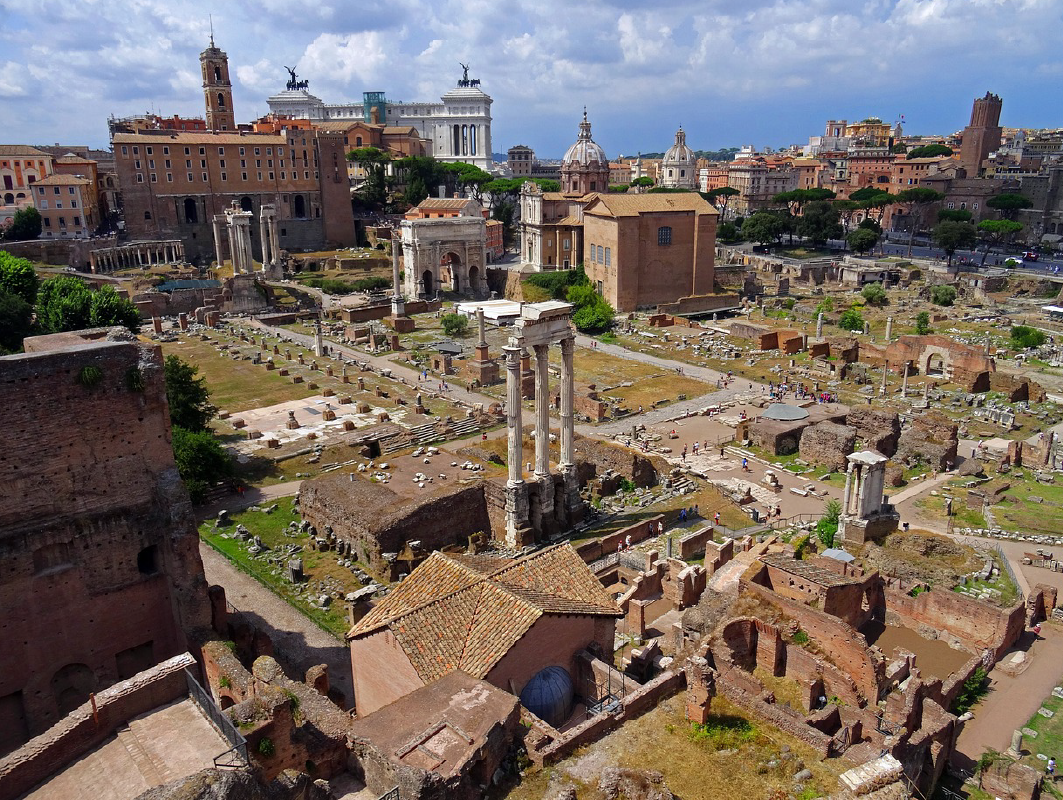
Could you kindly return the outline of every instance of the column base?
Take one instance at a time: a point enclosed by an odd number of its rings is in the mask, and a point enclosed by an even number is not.
[[[533,544],[535,539],[533,530],[529,521],[529,502],[528,485],[523,481],[518,482],[507,482],[505,491],[506,495],[506,546],[515,549],[520,549],[529,544]]]
[[[584,520],[586,508],[583,499],[579,493],[579,485],[575,465],[561,465],[560,470],[564,488],[563,494],[564,498],[564,517],[567,525],[570,529]]]

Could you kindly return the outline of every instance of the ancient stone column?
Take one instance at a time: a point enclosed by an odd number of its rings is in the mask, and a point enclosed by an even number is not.
[[[270,239],[268,233],[268,225],[266,216],[260,213],[259,220],[261,255],[261,260],[264,270],[271,261],[269,254]]]
[[[502,348],[505,355],[507,372],[507,424],[508,446],[508,485],[523,484],[522,469],[522,426],[521,387],[521,347],[506,346]]]
[[[405,316],[404,300],[402,289],[400,283],[399,256],[397,242],[393,239],[392,246],[392,279],[393,283],[392,302],[392,316],[397,318]]]
[[[893,316],[888,316],[886,323],[886,329],[885,336],[887,343],[891,341],[893,325]]]
[[[549,346],[545,344],[538,344],[534,346],[535,358],[535,405],[536,455],[535,474],[537,479],[542,480],[549,476],[549,438],[550,434],[549,415],[550,396],[549,385]]]
[[[864,329],[863,331],[866,336],[870,333],[870,326],[869,322],[865,321],[864,324]]]
[[[906,361],[903,368],[902,387],[901,396],[906,398],[907,390],[909,369],[909,365]]]
[[[486,338],[485,317],[483,307],[477,307],[477,318],[479,337],[478,347],[483,348],[487,347]]]
[[[217,263],[219,267],[223,264],[222,237],[222,228],[224,221],[224,216],[218,215],[213,218],[213,229],[215,252]]]
[[[280,252],[279,243],[279,237],[276,224],[276,217],[275,214],[269,217],[269,227],[271,243],[271,266],[277,267],[280,263],[279,252]]]
[[[816,337],[818,338],[822,338],[823,332],[823,313],[819,313],[817,318]]]
[[[322,330],[320,320],[315,322],[314,345],[314,352],[317,357],[322,357],[324,353]]]
[[[880,388],[880,395],[884,395],[886,391],[887,381],[887,376],[889,369],[888,361],[884,363],[881,385]]]
[[[561,339],[562,366],[561,375],[561,445],[560,466],[563,473],[570,471],[574,468],[574,426],[573,422],[574,380],[573,362],[574,348],[574,338]]]
[[[854,467],[853,463],[849,462],[847,466],[846,477],[843,493],[842,510],[842,514],[848,515],[850,512],[851,499],[852,479]]]

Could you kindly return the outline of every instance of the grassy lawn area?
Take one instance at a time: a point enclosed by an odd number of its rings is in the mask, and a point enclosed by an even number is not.
[[[527,774],[521,784],[510,791],[506,800],[541,800],[551,782],[576,784],[580,798],[594,797],[600,769],[605,766],[660,771],[669,789],[684,800],[718,800],[722,798],[765,798],[779,791],[783,797],[793,790],[793,774],[799,770],[799,761],[814,774],[798,797],[802,800],[824,796],[836,790],[838,774],[848,765],[840,759],[820,761],[808,745],[751,717],[723,697],[714,698],[708,724],[696,728],[684,717],[682,692],[639,718],[625,723],[620,729],[552,767]]]
[[[1012,486],[1004,494],[1006,501],[992,506],[992,512],[996,522],[1001,527],[1033,534],[1057,535],[1063,528],[1063,486],[1047,485],[1028,479],[1030,474],[1029,470],[1022,470],[1025,479],[1015,479],[1010,476],[1006,479]],[[1041,498],[1043,502],[1032,501],[1031,497]]]
[[[953,515],[954,525],[962,527],[982,528],[986,527],[986,521],[980,510],[971,509],[966,506],[965,491],[959,490],[953,493]],[[945,520],[946,495],[942,494],[934,496],[928,494],[915,502],[915,506],[926,518]]]
[[[1000,597],[990,601],[1005,608],[1011,608],[1019,599],[1019,590],[1004,568],[1000,556],[994,553],[993,558],[998,570],[998,576],[990,580],[967,580],[960,586],[954,587],[957,591],[961,588],[977,591],[992,590],[1000,592]]]
[[[199,368],[199,375],[205,378],[211,393],[212,402],[221,409],[237,412],[304,398],[319,393],[307,388],[305,384],[293,384],[290,378],[282,377],[275,371],[266,371],[263,367],[253,365],[250,361],[236,360],[221,354],[209,343],[194,339],[186,339],[162,344],[164,355],[176,355]]]
[[[1042,706],[1055,713],[1051,718],[1046,718],[1037,713],[1033,715],[1025,726],[1037,732],[1036,738],[1027,736],[1023,737],[1023,749],[1029,753],[1020,760],[1024,763],[1043,773],[1047,761],[1037,758],[1038,753],[1059,759],[1063,752],[1063,703],[1062,699],[1049,694],[1044,700]],[[1059,797],[1060,791],[1056,790],[1054,794]]]
[[[301,518],[292,508],[292,499],[286,498],[278,501],[279,509],[272,513],[245,511],[231,515],[232,524],[220,530],[212,520],[200,525],[200,536],[242,571],[250,575],[323,628],[342,639],[349,627],[342,600],[334,600],[327,609],[321,609],[309,603],[321,593],[310,589],[309,585],[328,578],[335,578],[350,592],[363,586],[350,570],[337,565],[335,553],[314,551],[307,547],[310,537],[306,534],[291,534],[286,530],[291,522],[299,522]],[[254,556],[248,551],[253,541],[244,541],[232,536],[238,524],[243,524],[254,538],[257,534],[268,549],[263,553]],[[302,558],[306,582],[297,586],[286,579],[286,562],[293,557]],[[292,543],[303,548],[295,555],[289,555],[287,549]]]

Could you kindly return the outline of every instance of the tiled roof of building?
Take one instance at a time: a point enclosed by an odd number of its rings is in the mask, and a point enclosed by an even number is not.
[[[679,192],[673,193],[622,194],[600,194],[588,204],[585,213],[605,213],[611,216],[636,216],[642,213],[679,212],[693,212],[701,214],[717,214],[716,209],[696,192]]]
[[[53,174],[36,182],[34,185],[38,186],[61,185],[81,185],[92,184],[91,180],[87,178],[79,176],[63,174]]]
[[[349,631],[348,638],[359,638],[388,627],[420,676],[427,683],[457,668],[475,677],[484,677],[544,613],[620,616],[617,605],[571,547],[564,543],[515,560],[483,556],[449,555],[435,552]]]
[[[51,157],[48,153],[27,145],[6,145],[0,144],[0,156],[21,156],[44,157]]]
[[[54,159],[56,164],[86,164],[97,163],[89,159],[83,158],[71,153]]]
[[[463,210],[470,202],[470,198],[427,198],[418,204],[417,208],[427,210]]]
[[[799,561],[788,555],[774,554],[764,556],[760,559],[763,563],[823,587],[832,587],[848,585],[858,582],[852,578],[841,575],[806,561]]]

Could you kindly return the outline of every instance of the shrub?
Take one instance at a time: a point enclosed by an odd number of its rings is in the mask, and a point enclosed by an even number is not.
[[[858,308],[854,306],[843,313],[839,319],[838,326],[844,330],[855,331],[862,331],[864,327],[864,320]]]
[[[1012,326],[1010,333],[1011,343],[1017,349],[1025,349],[1034,347],[1038,347],[1044,344],[1046,337],[1044,333],[1038,329],[1027,326],[1019,325],[1021,326]]]
[[[965,713],[987,693],[989,689],[986,670],[979,665],[970,677],[963,682],[961,690],[954,701],[951,710],[955,715],[961,715]]]
[[[915,331],[917,335],[926,335],[930,333],[931,329],[929,324],[930,320],[929,313],[924,311],[919,313],[916,318]]]
[[[103,379],[103,373],[98,367],[89,365],[82,368],[78,375],[77,382],[86,388],[90,388],[98,384]]]
[[[799,629],[793,633],[792,639],[796,644],[800,645],[804,645],[808,643],[810,639],[808,635],[805,631]]]
[[[275,752],[275,745],[269,737],[264,737],[258,741],[257,750],[259,754],[267,758],[273,756]]]
[[[469,322],[467,317],[463,315],[452,313],[444,315],[441,320],[444,333],[448,336],[453,337],[462,337],[468,334]]]
[[[931,288],[931,302],[940,306],[952,306],[956,297],[956,288],[946,285],[936,285]]]
[[[886,292],[880,283],[872,283],[864,287],[861,292],[862,297],[867,304],[877,306],[885,305],[888,299]]]
[[[746,718],[730,715],[711,716],[704,724],[698,723],[691,723],[690,737],[692,741],[711,745],[716,749],[733,749],[745,743],[753,741],[757,734],[756,728]]]

